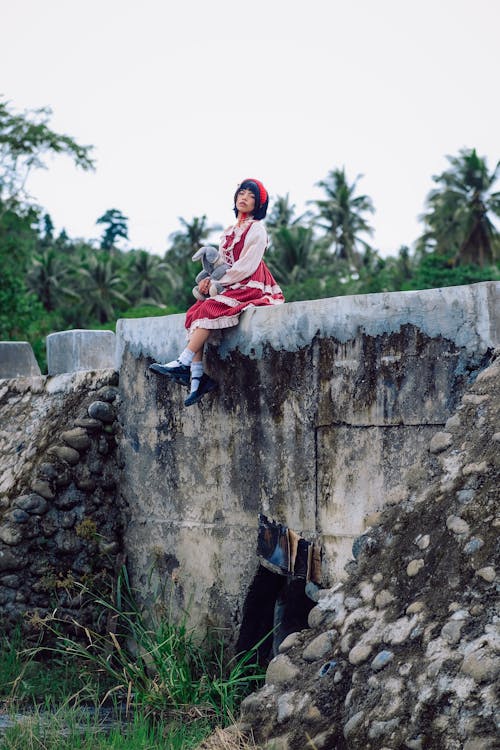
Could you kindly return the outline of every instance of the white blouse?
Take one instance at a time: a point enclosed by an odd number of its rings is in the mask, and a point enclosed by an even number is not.
[[[221,257],[231,264],[231,268],[226,271],[219,281],[226,286],[230,286],[239,282],[251,276],[256,270],[262,260],[265,251],[268,245],[269,241],[266,229],[262,221],[253,221],[247,234],[245,240],[239,259],[235,261],[232,250],[235,245],[237,244],[246,228],[246,223],[240,226],[232,227],[228,228],[222,236],[219,247]],[[227,237],[234,229],[235,235],[234,240],[230,248],[222,249]]]

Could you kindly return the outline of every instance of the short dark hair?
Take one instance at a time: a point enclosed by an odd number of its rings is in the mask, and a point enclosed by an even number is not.
[[[234,211],[236,216],[238,215],[238,211],[236,207],[236,202],[239,191],[247,189],[251,191],[255,199],[255,208],[252,214],[253,218],[257,220],[262,220],[266,216],[269,200],[267,192],[262,185],[262,189],[265,193],[266,197],[265,201],[261,203],[261,191],[259,186],[255,180],[247,179],[242,182],[238,187],[234,195]]]

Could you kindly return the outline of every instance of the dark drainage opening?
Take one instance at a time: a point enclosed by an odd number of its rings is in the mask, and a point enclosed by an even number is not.
[[[257,649],[258,663],[263,666],[278,653],[279,646],[290,633],[308,628],[308,615],[315,603],[305,594],[305,580],[297,579],[289,579],[260,566],[248,591],[244,605],[243,614],[236,650],[240,653],[248,651],[261,642]]]
[[[242,621],[236,647],[237,653],[246,652],[257,646],[257,657],[260,665],[264,665],[277,654],[281,643],[290,634],[308,627],[308,614],[315,604],[306,593],[306,583],[311,582],[314,587],[319,585],[321,572],[321,550],[316,544],[307,541],[286,527],[268,520],[266,516],[259,515],[259,524],[257,553],[261,563],[247,593],[243,609]]]

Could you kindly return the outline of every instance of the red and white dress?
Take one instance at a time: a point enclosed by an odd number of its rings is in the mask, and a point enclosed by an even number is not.
[[[230,267],[219,281],[225,286],[224,292],[194,304],[187,310],[185,325],[189,333],[198,328],[217,330],[237,325],[241,312],[250,307],[282,304],[285,300],[282,291],[263,260],[264,253],[269,243],[267,232],[262,222],[249,218],[241,224],[228,228],[222,236],[219,247],[220,255]]]

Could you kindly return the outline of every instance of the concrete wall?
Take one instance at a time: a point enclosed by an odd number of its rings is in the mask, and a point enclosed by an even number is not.
[[[243,598],[256,570],[257,513],[263,512],[309,537],[319,537],[325,548],[325,585],[341,576],[354,539],[386,502],[397,502],[412,493],[412,484],[432,467],[427,444],[452,413],[468,383],[485,364],[500,339],[500,284],[491,282],[464,287],[328,299],[246,311],[238,327],[225,332],[221,344],[207,348],[206,369],[219,383],[219,390],[188,410],[182,405],[186,393],[181,387],[147,371],[151,360],[173,358],[184,345],[183,316],[119,321],[117,328],[117,365],[120,371],[123,470],[120,491],[129,508],[125,544],[131,569],[145,596],[166,582],[172,588],[173,607],[189,607],[193,621],[231,627],[240,622]],[[154,569],[161,571],[158,579],[148,573]]]

